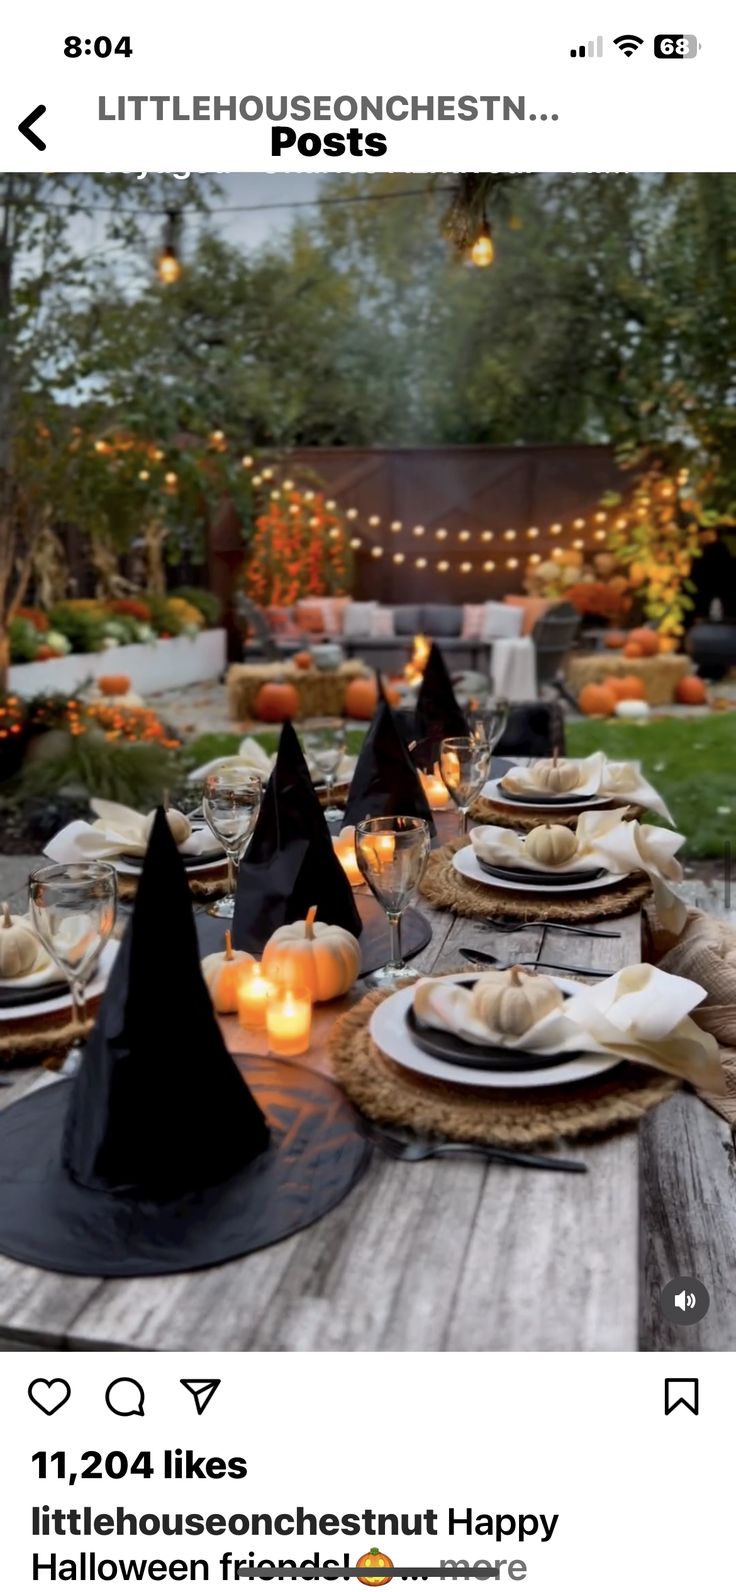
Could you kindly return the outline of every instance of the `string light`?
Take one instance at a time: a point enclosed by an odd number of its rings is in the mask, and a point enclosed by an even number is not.
[[[539,529],[536,527],[531,527],[527,529],[526,534],[527,538],[531,540],[539,538]]]
[[[528,562],[529,564],[534,566],[538,565],[541,561],[541,555],[537,553],[532,553],[534,554],[529,555]]]
[[[359,549],[362,545],[362,541],[360,537],[352,537],[349,544],[351,548],[355,550]]]
[[[486,268],[493,264],[495,253],[490,226],[485,214],[480,229],[470,249],[470,259],[473,265],[478,268]]]
[[[605,541],[607,533],[603,530],[597,530],[594,534],[594,539],[599,542]]]
[[[486,572],[491,572],[496,568],[494,560],[486,560],[483,564],[483,570]]]
[[[353,507],[349,507],[346,512],[346,519],[352,521],[358,518],[358,510]]]
[[[550,533],[553,537],[561,534],[563,528],[560,523],[555,523],[550,526]]]
[[[380,546],[374,545],[371,550],[371,556],[376,559],[383,556],[384,549]]]
[[[506,529],[503,534],[504,540],[511,542],[515,540],[517,534],[515,529]]]
[[[405,554],[401,552],[398,552],[393,555],[393,562],[396,564],[402,564],[405,560]]]
[[[466,542],[470,540],[471,533],[466,529],[462,529],[458,534],[460,542]]]
[[[436,539],[442,541],[447,539],[448,535],[448,531],[444,528],[439,528],[435,533]]]
[[[585,544],[583,539],[578,538],[573,541],[572,545],[574,549],[579,551],[584,549]]]
[[[413,528],[413,533],[414,537],[419,538],[425,535],[425,529],[423,525],[418,525]]]
[[[509,569],[514,569],[518,568],[519,562],[517,558],[510,558],[506,560],[506,567]]]
[[[242,458],[241,462],[243,469],[251,469],[253,465],[254,461],[250,455],[247,455]]]
[[[573,521],[573,528],[577,530],[581,530],[585,528],[585,522],[584,518],[578,518]]]
[[[402,522],[399,520],[393,520],[390,525],[390,530],[394,533],[399,533],[402,529]]]
[[[173,286],[180,280],[183,270],[179,252],[182,220],[180,211],[170,210],[167,214],[164,230],[162,247],[155,263],[159,280],[163,286]]]
[[[418,569],[423,569],[427,567],[427,559],[423,557],[420,557],[415,560],[415,567]]]
[[[460,565],[460,569],[462,573],[470,573],[472,570],[472,564],[467,561],[463,561]]]
[[[436,567],[438,571],[443,573],[448,571],[450,567],[449,562],[445,559],[438,561]]]
[[[485,529],[481,534],[481,541],[485,542],[489,542],[493,540],[494,532],[491,530]]]
[[[368,517],[368,525],[374,528],[380,526],[380,516],[374,514]],[[330,504],[325,505],[329,508]]]

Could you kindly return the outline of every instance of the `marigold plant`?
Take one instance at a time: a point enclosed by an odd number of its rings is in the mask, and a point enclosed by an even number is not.
[[[350,590],[352,575],[352,558],[346,522],[335,504],[325,500],[323,494],[291,487],[274,490],[264,511],[258,515],[245,574],[245,585],[248,596],[261,606],[290,606],[299,599],[332,595],[346,595]]]

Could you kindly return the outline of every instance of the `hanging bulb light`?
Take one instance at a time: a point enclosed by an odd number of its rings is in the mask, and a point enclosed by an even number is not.
[[[493,264],[495,253],[491,230],[486,216],[484,215],[480,229],[470,249],[470,260],[475,267],[486,268]]]
[[[162,248],[157,258],[156,265],[158,277],[163,286],[175,285],[181,278],[183,269],[179,249],[181,230],[181,213],[175,210],[169,210],[167,216],[164,232]]]

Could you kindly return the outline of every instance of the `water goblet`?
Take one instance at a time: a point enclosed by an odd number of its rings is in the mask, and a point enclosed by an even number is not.
[[[356,826],[355,846],[358,865],[371,891],[386,913],[390,931],[390,951],[388,963],[365,979],[367,986],[379,988],[396,987],[415,980],[421,975],[404,963],[401,944],[401,924],[402,916],[424,872],[430,849],[431,839],[429,826],[424,819],[410,816],[365,819]]]
[[[510,711],[510,704],[506,698],[494,698],[492,694],[483,701],[470,707],[466,715],[471,736],[474,740],[486,743],[492,753],[503,735],[507,725]]]
[[[256,824],[263,795],[263,785],[259,776],[247,771],[230,768],[212,772],[205,780],[202,803],[203,815],[213,834],[225,850],[228,868],[228,893],[207,909],[210,915],[220,918],[232,918],[234,914],[237,871]]]
[[[460,834],[466,835],[468,813],[473,802],[488,779],[491,760],[491,748],[485,740],[477,740],[472,736],[445,738],[440,745],[439,767],[441,776],[460,814],[461,822]]]
[[[302,731],[302,743],[306,759],[311,769],[316,769],[323,779],[325,786],[325,817],[328,822],[342,817],[340,809],[332,806],[332,793],[338,771],[344,754],[346,741],[346,729],[342,720],[336,718],[314,721]]]
[[[112,935],[117,911],[117,876],[113,866],[103,860],[64,864],[56,863],[43,866],[33,872],[29,880],[29,902],[31,923],[39,940],[69,984],[74,1022],[82,1030],[87,1022],[86,989],[102,949]],[[72,1045],[64,1063],[64,1073],[75,1072],[81,1058],[83,1043],[78,1039]]]

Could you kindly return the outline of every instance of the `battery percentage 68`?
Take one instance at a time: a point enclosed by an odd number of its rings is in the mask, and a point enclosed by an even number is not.
[[[696,36],[671,33],[656,36],[654,42],[654,53],[656,57],[667,59],[681,59],[692,58],[697,55],[700,46]]]

